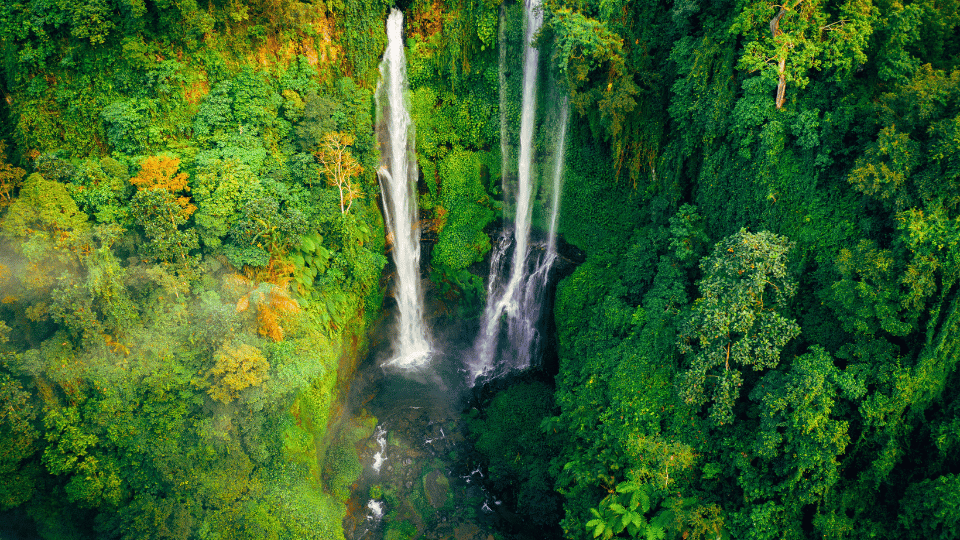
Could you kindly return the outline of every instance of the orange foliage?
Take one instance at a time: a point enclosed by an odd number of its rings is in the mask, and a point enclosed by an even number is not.
[[[115,341],[113,337],[107,334],[102,334],[106,345],[110,347],[112,351],[116,354],[123,352],[126,356],[130,355],[130,348],[118,341]]]
[[[259,305],[258,312],[258,321],[260,325],[259,332],[264,336],[269,337],[275,341],[281,341],[284,335],[283,330],[279,323],[279,319],[280,315],[288,313],[295,313],[300,311],[299,305],[294,299],[290,298],[289,293],[286,288],[281,289],[275,286],[268,296],[267,301]]]
[[[200,79],[184,90],[184,100],[191,105],[195,105],[201,102],[205,96],[209,93],[209,85],[207,81],[203,79]]]
[[[295,267],[292,262],[283,261],[272,257],[268,265],[264,267],[246,267],[245,272],[252,280],[272,283],[282,288],[286,286],[292,278]]]
[[[439,233],[446,225],[449,211],[445,207],[437,205],[435,212],[435,219],[431,220],[427,220],[426,226],[428,230]]]
[[[439,1],[434,0],[429,7],[421,7],[422,10],[414,10],[411,16],[410,32],[415,33],[425,40],[434,35],[442,32],[444,26],[452,15],[446,13],[446,8]]]
[[[37,377],[34,381],[38,389],[40,395],[45,405],[50,406],[57,406],[58,404],[54,395],[52,386],[41,378]]]
[[[339,188],[341,214],[346,214],[350,209],[353,201],[363,194],[357,185],[353,182],[353,178],[361,174],[363,169],[359,162],[353,157],[348,148],[354,143],[354,136],[348,133],[334,132],[325,134],[319,148],[314,155],[321,166],[317,174],[321,176],[326,176],[328,185]]]
[[[190,192],[187,173],[178,173],[180,158],[161,156],[151,156],[142,161],[140,173],[129,181],[140,189],[162,189],[174,194],[185,191]],[[188,217],[196,210],[196,206],[190,203],[190,196],[179,196],[176,200],[181,209],[184,218]]]
[[[246,268],[243,274],[235,273],[225,278],[228,286],[243,293],[238,300],[236,307],[237,312],[247,311],[252,303],[256,308],[260,334],[280,342],[284,336],[284,331],[279,321],[282,315],[300,312],[299,304],[290,295],[288,287],[293,268],[291,264],[274,259],[263,269]]]

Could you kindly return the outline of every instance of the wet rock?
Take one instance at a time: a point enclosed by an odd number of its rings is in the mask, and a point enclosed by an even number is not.
[[[456,527],[454,533],[455,540],[473,540],[480,533],[480,529],[474,524],[464,524]]]
[[[432,470],[424,479],[424,490],[429,503],[433,508],[438,509],[442,507],[446,502],[449,489],[449,481],[441,471],[437,470]]]

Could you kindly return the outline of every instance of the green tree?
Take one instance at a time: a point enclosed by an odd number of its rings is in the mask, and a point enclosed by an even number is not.
[[[252,200],[244,205],[241,215],[230,230],[229,236],[233,242],[225,246],[226,254],[231,263],[239,269],[246,265],[265,267],[270,263],[271,257],[284,257],[302,233],[306,232],[307,224],[303,215],[298,209],[287,206],[283,210],[275,197],[263,197]]]
[[[199,248],[198,235],[194,228],[181,228],[188,222],[183,209],[173,194],[161,189],[144,189],[137,192],[130,204],[136,221],[143,229],[149,241],[145,251],[153,258],[160,261],[181,263],[186,261],[191,251]]]
[[[955,510],[960,502],[960,477],[954,474],[947,474],[939,477],[911,484],[908,488],[901,502],[902,512],[899,517],[900,523],[905,526],[910,538],[920,538],[938,540],[946,540],[960,535],[960,517]]]
[[[720,425],[734,421],[733,410],[743,382],[738,366],[749,366],[757,371],[778,366],[781,349],[800,332],[799,326],[779,313],[796,291],[796,284],[788,274],[785,257],[794,244],[785,238],[769,232],[752,233],[742,230],[719,242],[711,254],[703,259],[700,266],[705,275],[698,285],[701,295],[694,303],[682,324],[679,343],[681,352],[688,355],[689,367],[677,376],[680,395],[686,403],[699,406],[712,401],[711,418]]]
[[[786,100],[786,86],[788,81],[803,89],[809,82],[808,72],[812,69],[835,72],[842,77],[867,61],[866,51],[872,29],[874,11],[869,0],[848,0],[840,3],[821,0],[789,0],[777,6],[765,1],[739,0],[738,5],[740,11],[731,28],[731,33],[745,35],[746,41],[738,66],[743,71],[760,71],[765,78],[776,80],[775,106],[781,110]]]
[[[735,478],[745,503],[735,514],[734,521],[754,538],[802,538],[803,508],[815,508],[826,514],[830,495],[843,485],[842,472],[846,450],[851,442],[849,434],[849,405],[864,397],[866,387],[851,373],[837,368],[832,357],[819,347],[814,347],[810,352],[792,359],[787,367],[770,371],[760,379],[749,394],[759,413],[759,422],[755,424],[752,419],[743,419],[749,426],[727,433],[720,445],[724,450],[711,452],[723,472],[720,477]],[[727,508],[734,510],[734,504],[726,504]]]
[[[29,176],[21,189],[20,196],[10,208],[3,221],[3,232],[9,237],[15,237],[25,242],[21,248],[23,254],[30,257],[53,247],[50,245],[31,247],[31,242],[45,242],[51,244],[64,243],[76,237],[88,229],[86,214],[80,212],[64,185],[54,181],[45,180],[41,175],[34,173]]]
[[[6,145],[5,141],[0,141],[0,205],[6,205],[12,202],[14,193],[20,186],[26,171],[7,162],[6,149]]]
[[[22,504],[32,498],[38,486],[40,474],[38,464],[34,458],[40,450],[40,434],[34,422],[37,412],[31,398],[31,394],[24,390],[21,383],[6,373],[0,371],[0,450],[0,507],[0,511],[8,510]]]
[[[193,190],[198,209],[194,217],[196,227],[205,246],[209,248],[218,248],[240,216],[242,210],[247,203],[262,196],[264,190],[258,172],[261,168],[265,157],[262,149],[228,148],[202,152],[197,159],[197,173]]]
[[[10,206],[0,225],[0,230],[6,238],[12,241],[15,248],[27,261],[29,270],[22,278],[21,282],[31,289],[42,290],[52,286],[63,270],[76,271],[78,263],[88,249],[90,225],[85,214],[81,212],[67,190],[65,184],[47,180],[35,173],[29,176],[21,189],[19,198]]]
[[[59,407],[48,411],[44,419],[48,444],[43,452],[43,461],[48,471],[56,475],[69,475],[69,480],[65,487],[69,500],[85,507],[93,508],[102,505],[114,507],[120,503],[125,494],[125,488],[120,467],[112,453],[99,452],[97,447],[100,442],[97,426],[91,422],[82,421],[79,410],[75,407]]]

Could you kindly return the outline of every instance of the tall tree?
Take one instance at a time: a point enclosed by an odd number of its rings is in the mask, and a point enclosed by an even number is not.
[[[701,295],[694,303],[681,328],[679,345],[681,352],[688,355],[689,367],[677,377],[680,393],[686,403],[699,406],[709,402],[713,403],[710,414],[714,421],[722,425],[734,421],[733,409],[744,381],[738,366],[749,366],[758,371],[777,366],[783,346],[801,332],[796,322],[783,316],[778,312],[796,291],[796,283],[787,273],[786,254],[795,245],[785,238],[768,232],[750,233],[743,229],[715,245],[713,253],[702,260],[700,266],[705,276],[698,284]]]
[[[354,136],[350,134],[341,132],[333,132],[324,135],[315,154],[316,159],[321,165],[319,173],[325,176],[327,184],[338,189],[341,214],[346,214],[350,209],[354,200],[360,196],[362,192],[356,182],[355,177],[362,173],[363,169],[359,163],[352,155],[349,148],[354,142]]]

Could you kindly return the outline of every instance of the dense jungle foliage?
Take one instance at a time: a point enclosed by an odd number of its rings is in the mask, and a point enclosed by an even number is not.
[[[0,533],[51,538],[342,538],[343,504],[360,469],[353,444],[373,427],[340,420],[339,395],[365,345],[365,330],[381,309],[385,237],[376,201],[378,152],[373,126],[377,55],[384,45],[383,4],[228,3],[72,2],[4,2],[2,17],[5,162],[2,171],[2,316]],[[334,159],[349,167],[346,177],[332,178],[321,165]],[[333,21],[352,21],[350,32]]]
[[[649,539],[960,538],[960,409],[957,362],[960,331],[960,11],[957,0],[715,0],[544,0],[541,50],[541,103],[569,95],[571,111],[560,227],[565,240],[585,252],[586,261],[558,285],[554,314],[560,367],[553,386],[527,381],[501,393],[470,423],[498,490],[531,524],[559,523],[566,538],[636,537]],[[373,426],[341,420],[340,396],[383,303],[387,244],[378,205],[375,93],[388,4],[377,0],[209,0],[11,0],[0,5],[3,158],[0,173],[0,533],[49,538],[339,538],[349,487],[359,472],[354,446]],[[494,221],[503,215],[501,122],[519,115],[519,102],[499,98],[517,93],[518,69],[499,70],[502,56],[514,62],[522,45],[521,4],[499,0],[403,1],[423,222],[430,233],[430,277],[451,316],[475,316],[484,291],[478,265],[490,249]],[[348,175],[328,174],[337,159]]]

